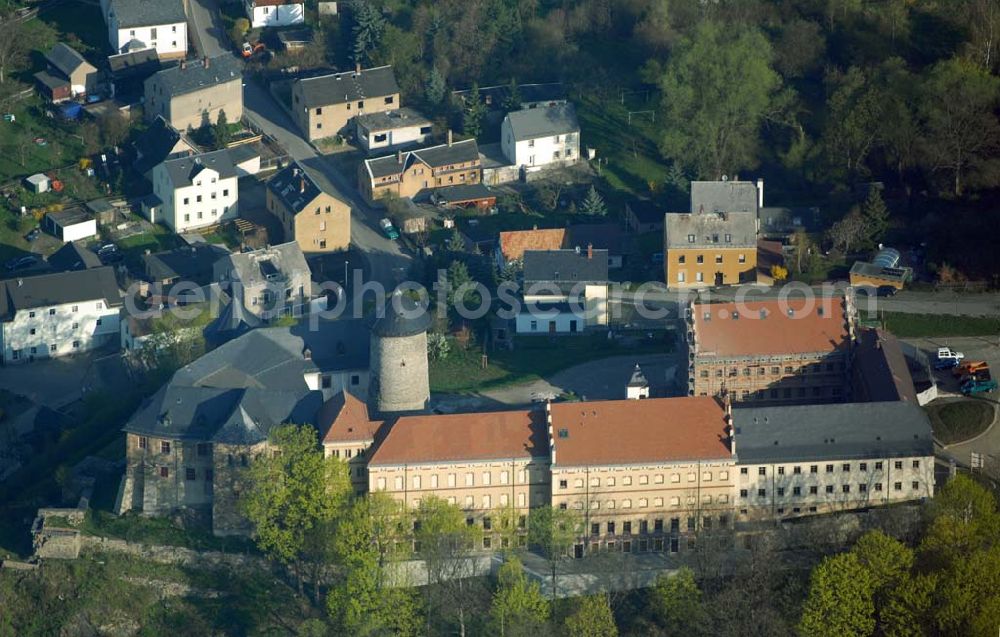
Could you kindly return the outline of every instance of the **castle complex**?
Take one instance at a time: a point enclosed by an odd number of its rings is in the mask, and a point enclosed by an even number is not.
[[[731,528],[737,521],[770,519],[861,508],[933,495],[933,445],[929,420],[908,392],[889,393],[908,372],[886,362],[899,346],[885,338],[867,351],[863,384],[875,388],[861,402],[785,405],[782,400],[731,404],[735,392],[704,391],[688,397],[651,398],[640,368],[621,384],[628,399],[544,404],[525,409],[443,415],[426,413],[428,390],[426,345],[427,315],[412,318],[391,309],[372,324],[348,320],[322,322],[314,333],[300,327],[255,329],[229,342],[179,371],[126,425],[128,463],[118,510],[163,514],[185,509],[205,513],[217,535],[249,533],[236,505],[241,487],[239,473],[266,449],[269,429],[286,422],[314,425],[325,454],[344,460],[357,493],[383,491],[411,509],[432,494],[460,507],[482,532],[482,549],[497,548],[493,518],[499,508],[514,508],[523,526],[532,507],[547,506],[578,511],[586,525],[574,551],[578,556],[595,549],[677,551],[686,545],[685,536],[708,529]],[[829,344],[844,366],[799,374],[847,381],[853,348],[845,335],[842,349],[835,338]],[[832,334],[844,334],[842,311],[829,316]],[[764,308],[758,308],[757,320],[778,320]],[[720,320],[746,324],[756,319],[728,317]],[[751,372],[761,391],[771,390]],[[788,374],[777,374],[782,391]]]

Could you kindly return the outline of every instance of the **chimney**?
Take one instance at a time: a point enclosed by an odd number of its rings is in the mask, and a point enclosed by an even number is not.
[[[300,193],[304,193],[306,188],[306,183],[304,177],[301,177],[300,180],[299,187],[299,191]]]
[[[23,279],[19,278],[18,277],[17,282],[18,287],[24,286],[23,285]]]
[[[182,59],[179,66],[181,70],[185,70],[186,68],[186,59]]]
[[[397,163],[402,165],[403,161],[403,154],[401,150],[397,150]]]
[[[357,64],[356,62],[355,72],[356,74],[360,74],[361,72],[361,65],[359,61]]]
[[[210,65],[210,61],[208,57],[205,57],[203,61],[204,68],[208,69]]]
[[[450,148],[451,147],[453,143],[453,134],[452,130],[449,129],[447,133],[447,144]]]
[[[593,258],[593,245],[592,243],[588,243],[587,250],[587,256],[588,260],[592,260]]]
[[[756,186],[758,202],[758,208],[764,208],[764,181],[761,177],[756,180]]]

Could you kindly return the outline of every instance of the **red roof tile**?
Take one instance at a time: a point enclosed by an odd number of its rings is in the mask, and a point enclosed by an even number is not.
[[[630,464],[667,461],[730,459],[724,407],[712,397],[684,397],[635,400],[600,401],[576,403],[554,403],[550,405],[555,452],[555,464],[565,466]]]
[[[324,403],[317,417],[317,426],[322,436],[321,443],[334,443],[373,440],[383,421],[370,421],[367,405],[347,391],[342,391]]]
[[[766,356],[788,354],[830,352],[847,347],[848,334],[842,297],[811,299],[794,298],[785,300],[747,301],[741,303],[697,304],[693,306],[692,313],[698,356]]]
[[[383,439],[371,456],[368,466],[453,461],[465,461],[546,456],[548,452],[543,412],[530,410],[511,411],[442,415],[409,416],[400,417],[388,430]]]

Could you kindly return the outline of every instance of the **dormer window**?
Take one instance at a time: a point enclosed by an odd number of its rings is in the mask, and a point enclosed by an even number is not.
[[[312,360],[311,348],[306,347],[303,352],[303,356],[304,360]]]

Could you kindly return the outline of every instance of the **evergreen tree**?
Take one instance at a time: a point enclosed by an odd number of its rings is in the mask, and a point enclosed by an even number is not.
[[[493,596],[490,612],[492,633],[501,637],[532,637],[546,632],[545,627],[549,613],[549,603],[541,593],[537,582],[529,582],[526,577],[520,560],[511,556],[502,566],[498,575],[498,586]]]
[[[519,87],[515,78],[512,77],[509,84],[508,93],[504,100],[503,107],[504,111],[509,112],[519,110],[521,106],[521,97]]]
[[[213,140],[216,148],[225,148],[231,140],[232,137],[226,113],[223,108],[219,113],[216,124],[213,128]]]
[[[371,52],[378,48],[387,24],[379,9],[366,0],[357,0],[354,4],[353,51],[353,60],[359,64],[370,59]]]
[[[889,226],[889,212],[879,188],[871,185],[866,200],[861,209],[861,213],[865,229],[864,236],[870,246],[881,242]]]
[[[460,230],[456,227],[447,241],[446,245],[447,251],[458,253],[465,251],[465,240]]]
[[[604,200],[596,190],[596,188],[592,185],[586,195],[579,208],[579,211],[584,214],[594,216],[606,216],[607,210]]]
[[[444,101],[446,94],[446,86],[444,78],[435,65],[431,70],[424,88],[425,96],[428,103],[433,106],[438,106]]]
[[[463,132],[468,135],[474,138],[478,137],[482,132],[482,122],[486,113],[486,106],[482,103],[478,82],[473,84],[466,102],[463,120]]]

